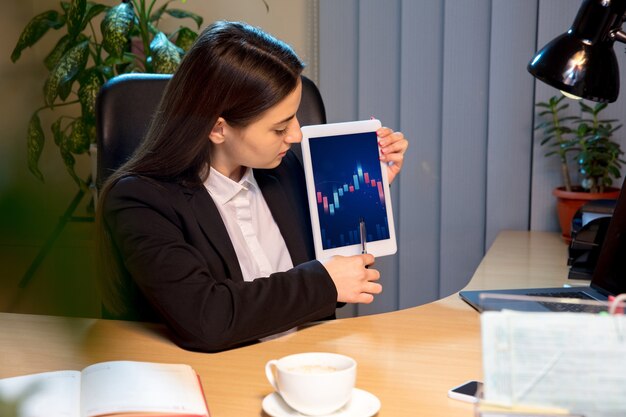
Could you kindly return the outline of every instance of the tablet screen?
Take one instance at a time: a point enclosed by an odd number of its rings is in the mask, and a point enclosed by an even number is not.
[[[376,132],[360,133],[310,138],[310,151],[318,213],[323,249],[331,249],[360,243],[359,224],[361,218],[365,221],[368,242],[389,239],[389,224],[385,201],[387,197],[384,191]]]

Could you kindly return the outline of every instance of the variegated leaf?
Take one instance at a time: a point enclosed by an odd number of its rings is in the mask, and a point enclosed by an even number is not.
[[[67,82],[59,84],[58,91],[58,96],[61,100],[62,101],[66,101],[70,94],[72,90],[72,82]]]
[[[155,36],[150,44],[150,54],[152,58],[152,65],[154,72],[159,73],[167,73],[165,74],[173,73],[177,68],[181,60],[181,55],[184,51],[171,42],[162,32],[158,32]]]
[[[66,149],[74,154],[81,154],[87,151],[91,142],[92,142],[90,134],[91,134],[90,124],[86,122],[84,118],[77,118],[71,125],[71,131],[66,142]]]
[[[135,17],[134,10],[131,2],[124,2],[108,10],[101,24],[101,30],[103,38],[102,44],[105,50],[110,54],[116,56],[121,56],[128,42],[128,35],[133,26]]]
[[[86,189],[86,184],[80,179],[76,173],[74,168],[75,164],[75,159],[73,155],[61,145],[60,149],[60,153],[67,171],[72,178],[78,186],[82,189]]]
[[[65,93],[66,89],[78,72],[84,68],[88,59],[89,47],[88,41],[83,41],[69,50],[60,60],[50,74],[44,86],[44,97],[46,105],[52,107],[56,98],[61,92]]]
[[[178,32],[176,40],[176,45],[182,49],[186,52],[188,51],[193,43],[197,39],[198,34],[189,28],[183,27]]]
[[[67,18],[68,34],[72,37],[77,36],[81,31],[83,27],[83,20],[86,10],[86,0],[73,0],[67,13]]]
[[[80,86],[78,92],[78,97],[81,104],[82,114],[85,119],[89,121],[95,120],[95,105],[97,96],[102,84],[102,80],[96,70],[92,70],[79,80]]]
[[[39,159],[43,150],[45,139],[40,119],[37,113],[34,113],[31,118],[28,127],[27,148],[28,166],[31,173],[41,181],[44,182],[43,176],[38,166]]]
[[[23,30],[11,55],[12,62],[16,62],[20,57],[21,53],[24,49],[33,45],[51,28],[58,29],[64,25],[63,16],[62,18],[57,11],[51,10],[33,17]]]
[[[53,69],[65,53],[69,48],[72,42],[72,38],[68,35],[61,37],[53,49],[46,57],[44,60],[44,64],[49,71]]]

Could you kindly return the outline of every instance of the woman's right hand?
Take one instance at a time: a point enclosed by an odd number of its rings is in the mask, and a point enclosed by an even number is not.
[[[379,283],[373,282],[380,278],[380,273],[375,269],[370,269],[365,267],[374,263],[374,256],[370,254],[364,254],[346,257],[344,256],[334,256],[322,262],[334,283],[336,287],[338,295],[337,302],[360,303],[371,303],[374,298],[374,294],[378,294],[382,292],[382,287]]]

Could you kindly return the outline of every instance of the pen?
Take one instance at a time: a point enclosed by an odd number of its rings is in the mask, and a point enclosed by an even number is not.
[[[367,253],[366,242],[367,239],[365,222],[364,218],[361,217],[359,220],[359,230],[360,234],[361,250],[361,254],[365,254]]]

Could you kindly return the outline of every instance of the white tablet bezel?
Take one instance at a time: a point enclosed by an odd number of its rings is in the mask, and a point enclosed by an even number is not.
[[[323,248],[313,170],[310,147],[310,141],[323,137],[373,132],[377,131],[382,125],[378,119],[360,121],[306,126],[302,126],[302,150],[307,189],[307,194],[310,212],[316,259],[326,259],[335,255],[349,256],[361,253],[361,244],[349,245],[337,248],[327,249]],[[372,254],[376,257],[395,254],[397,250],[396,238],[392,207],[389,189],[389,184],[386,164],[381,162],[381,169],[383,188],[385,195],[385,206],[387,214],[389,237],[390,238],[366,243],[367,252]],[[380,148],[378,148],[378,156],[380,156]]]

